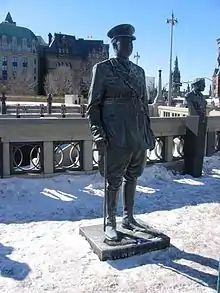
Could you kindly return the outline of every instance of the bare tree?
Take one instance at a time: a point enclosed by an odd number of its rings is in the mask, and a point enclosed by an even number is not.
[[[6,93],[10,93],[14,95],[23,95],[32,94],[36,93],[37,81],[34,81],[33,76],[30,74],[26,72],[19,73],[17,73],[17,74],[10,77],[6,80],[0,80],[0,91]]]
[[[11,88],[11,92],[16,95],[23,95],[32,94],[36,93],[38,83],[35,79],[34,81],[33,75],[27,72],[23,72],[20,74],[15,75],[17,76],[13,76],[9,79],[9,83]]]
[[[45,78],[44,87],[46,94],[52,93],[53,94],[58,96],[62,96],[66,94],[72,94],[73,92],[73,78],[74,78],[72,70],[68,67],[62,66],[63,67],[58,67],[52,71],[47,74]]]
[[[87,58],[81,62],[81,67],[75,72],[75,76],[74,81],[75,82],[74,87],[78,94],[80,93],[82,94],[83,92],[86,93],[88,92],[91,80],[92,73],[92,69],[95,64],[99,62],[103,61],[108,57],[107,52],[106,52],[103,50],[98,50],[100,51],[92,50],[94,51],[90,52]]]
[[[86,59],[81,60],[80,68],[75,68],[73,69],[67,66],[60,66],[48,73],[45,78],[44,87],[46,94],[52,93],[53,95],[62,96],[66,94],[75,94],[77,95],[82,94],[82,91],[87,91],[89,87],[91,77],[91,73],[93,65],[107,58],[107,53],[104,51],[97,51],[93,50]]]
[[[0,94],[6,93],[5,94],[9,92],[10,90],[10,86],[7,80],[0,79]]]

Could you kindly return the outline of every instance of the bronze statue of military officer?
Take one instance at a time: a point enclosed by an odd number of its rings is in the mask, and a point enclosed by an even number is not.
[[[127,24],[122,24],[113,28],[108,32],[108,36],[111,40],[116,57],[106,60],[95,65],[93,69],[92,80],[89,93],[88,108],[87,113],[91,131],[95,142],[100,153],[99,169],[101,174],[104,175],[104,162],[103,157],[107,154],[107,199],[107,220],[105,232],[105,237],[109,240],[117,240],[116,221],[117,203],[119,190],[123,182],[122,192],[123,202],[123,214],[122,227],[126,229],[134,230],[143,230],[143,227],[134,219],[133,214],[134,199],[136,187],[137,179],[142,173],[146,164],[146,150],[155,148],[155,139],[150,126],[150,120],[148,110],[148,103],[146,91],[145,77],[145,73],[143,69],[129,60],[129,56],[132,54],[134,37],[134,26]]]
[[[201,92],[205,90],[205,79],[203,78],[197,78],[191,83],[192,89],[189,93],[187,93],[185,97],[187,104],[190,116],[198,116],[202,117],[206,116],[206,107],[207,103],[205,99],[203,94]]]

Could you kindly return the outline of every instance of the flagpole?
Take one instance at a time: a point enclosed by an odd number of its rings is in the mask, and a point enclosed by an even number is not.
[[[172,62],[173,46],[173,29],[174,25],[178,22],[177,18],[174,17],[174,13],[172,11],[172,14],[171,19],[167,19],[167,23],[171,25],[170,42],[170,52],[169,69],[169,82],[168,99],[168,106],[171,106],[172,100]]]

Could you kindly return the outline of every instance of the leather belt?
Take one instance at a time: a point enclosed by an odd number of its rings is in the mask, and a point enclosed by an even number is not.
[[[116,103],[117,104],[122,104],[130,102],[132,102],[132,98],[128,96],[129,97],[124,97],[118,96],[120,97],[104,97],[104,99],[103,103],[106,104],[112,104]]]

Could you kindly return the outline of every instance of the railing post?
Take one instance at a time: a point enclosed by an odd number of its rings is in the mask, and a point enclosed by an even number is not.
[[[61,106],[61,114],[62,118],[65,118],[66,116],[66,106],[67,105],[63,104]]]
[[[86,105],[85,104],[81,104],[80,107],[80,109],[81,117],[84,118],[86,113]]]
[[[203,162],[205,150],[206,137],[207,125],[207,117],[192,116],[188,116],[186,122],[186,133],[184,141],[184,173],[192,175],[194,177],[200,177],[202,174]]]
[[[164,140],[164,158],[165,162],[171,162],[173,159],[173,136],[168,136],[170,137],[165,137]]]
[[[49,141],[44,141],[43,146],[43,151],[44,169],[44,173],[47,174],[52,174],[54,171],[54,151],[53,142]]]
[[[52,101],[53,97],[52,94],[48,94],[47,101],[47,114],[52,114]]]
[[[3,114],[3,115],[7,113],[6,99],[7,99],[4,92],[2,93],[1,102],[1,114]]]
[[[3,145],[0,137],[0,178],[3,178]]]
[[[83,170],[85,171],[89,171],[93,170],[93,142],[91,141],[83,141]]]
[[[207,132],[206,141],[206,154],[207,156],[211,155],[215,152],[216,142],[216,133],[214,132]]]
[[[17,104],[16,107],[16,118],[20,118],[21,116],[20,115],[21,107],[20,109],[20,104]]]
[[[3,155],[4,153],[3,160],[3,176],[5,177],[10,176],[11,172],[11,165],[10,161],[11,159],[10,146],[9,142],[3,142]]]
[[[40,117],[44,117],[44,113],[45,109],[44,104],[40,104]]]

